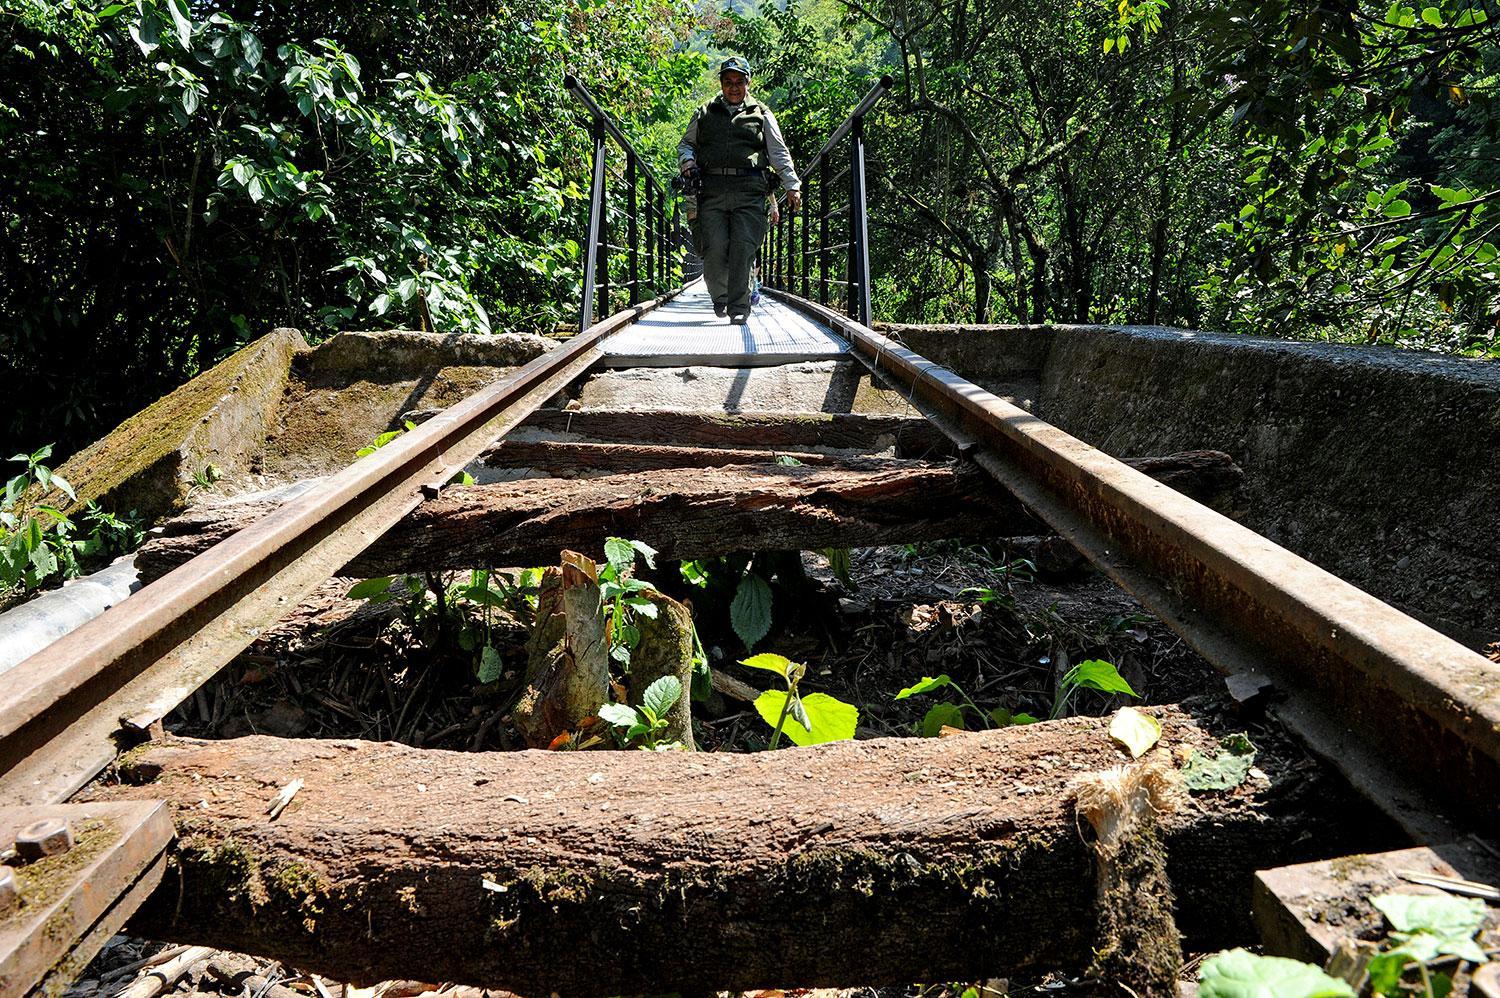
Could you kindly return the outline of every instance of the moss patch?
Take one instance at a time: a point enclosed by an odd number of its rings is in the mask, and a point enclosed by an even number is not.
[[[317,921],[329,903],[330,885],[321,873],[307,864],[273,859],[260,855],[250,844],[233,838],[219,839],[191,832],[184,826],[173,860],[185,880],[199,881],[191,896],[202,901],[210,910],[197,913],[205,917],[229,917],[268,924],[286,932],[313,934]]]
[[[191,487],[193,476],[211,462],[228,471],[244,467],[263,442],[265,429],[280,401],[294,352],[307,349],[299,331],[284,328],[262,337],[129,419],[99,441],[73,456],[58,470],[77,492],[78,502],[67,509],[77,509],[90,499],[113,511],[136,510],[153,520],[181,505]]]
[[[81,821],[74,828],[75,843],[66,853],[42,859],[15,869],[19,900],[17,907],[0,919],[0,927],[30,918],[58,900],[74,885],[77,875],[103,853],[118,837],[118,829],[112,821],[102,818]],[[64,907],[50,919],[43,931],[60,931],[69,941],[72,937],[72,921],[68,909]]]

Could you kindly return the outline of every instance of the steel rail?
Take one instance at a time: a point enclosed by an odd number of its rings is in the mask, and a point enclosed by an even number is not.
[[[497,438],[506,433],[601,358],[600,341],[677,293],[673,292],[614,315],[448,409],[191,560],[0,676],[0,804],[45,804],[63,800],[113,762],[125,727],[144,728],[170,711],[304,597],[459,472]]]
[[[835,311],[783,291],[771,294],[848,336],[855,356],[881,377],[901,387],[985,469],[1120,585],[1132,593],[1222,672],[1264,674],[1290,695],[1279,712],[1288,725],[1418,839],[1441,835],[1452,824],[1448,815],[1428,812],[1433,794],[1461,816],[1493,821],[1500,806],[1500,666],[1267,539]]]

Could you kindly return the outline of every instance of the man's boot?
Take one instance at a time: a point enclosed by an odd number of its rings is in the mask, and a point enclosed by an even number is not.
[[[719,317],[724,317],[727,313],[727,306],[722,303],[714,303],[714,309],[715,315]]]

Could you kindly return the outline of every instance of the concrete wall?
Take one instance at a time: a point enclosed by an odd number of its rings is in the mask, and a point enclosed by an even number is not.
[[[1016,357],[1040,357],[1034,412],[1118,458],[1193,448],[1216,448],[1230,453],[1246,470],[1247,525],[1351,582],[1475,645],[1500,637],[1500,365],[1421,352],[1249,338],[1159,328],[1058,326],[956,328],[902,336],[915,350],[980,382],[1021,378]]]

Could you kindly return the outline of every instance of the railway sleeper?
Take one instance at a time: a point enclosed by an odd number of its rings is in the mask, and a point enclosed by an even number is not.
[[[449,489],[423,504],[341,570],[340,575],[372,577],[406,571],[553,563],[561,549],[596,550],[610,534],[648,541],[668,558],[702,558],[743,551],[859,547],[943,539],[982,540],[1049,532],[1005,489],[973,465],[874,458],[846,459],[835,464],[728,463],[710,467],[717,454],[737,463],[743,452],[657,447],[646,453],[660,467],[581,480],[542,478]],[[136,554],[142,579],[154,580],[275,508],[262,502],[203,507],[170,521]],[[1136,459],[1133,465],[1188,494],[1232,506],[1241,472],[1225,453],[1195,450],[1165,457]],[[609,472],[619,461],[641,467],[641,450],[606,446],[580,453],[578,443],[527,445],[522,464]]]
[[[1130,944],[1159,955],[1178,952],[1173,920],[1191,948],[1212,948],[1245,940],[1255,870],[1339,851],[1384,847],[1392,834],[1337,781],[1269,728],[1255,730],[1259,769],[1237,789],[1186,796],[1172,771],[1192,748],[1209,752],[1230,728],[1214,700],[1151,709],[1165,729],[1161,745],[1136,764],[1107,736],[1108,719],[1085,717],[937,739],[874,739],[768,753],[457,753],[351,740],[289,740],[260,736],[214,742],[171,738],[136,749],[121,761],[122,784],[95,788],[95,800],[167,800],[177,817],[174,869],[132,922],[131,932],[265,955],[340,980],[420,979],[467,982],[529,994],[593,995],[972,979],[1050,971],[1088,971],[1121,924],[1157,925],[1156,938]],[[1152,833],[1098,852],[1079,809],[1080,788],[1123,766],[1160,775],[1169,803],[1151,808]],[[1119,875],[1152,870],[1157,890],[1119,891]],[[265,812],[276,793],[295,778],[302,788],[274,821]]]

